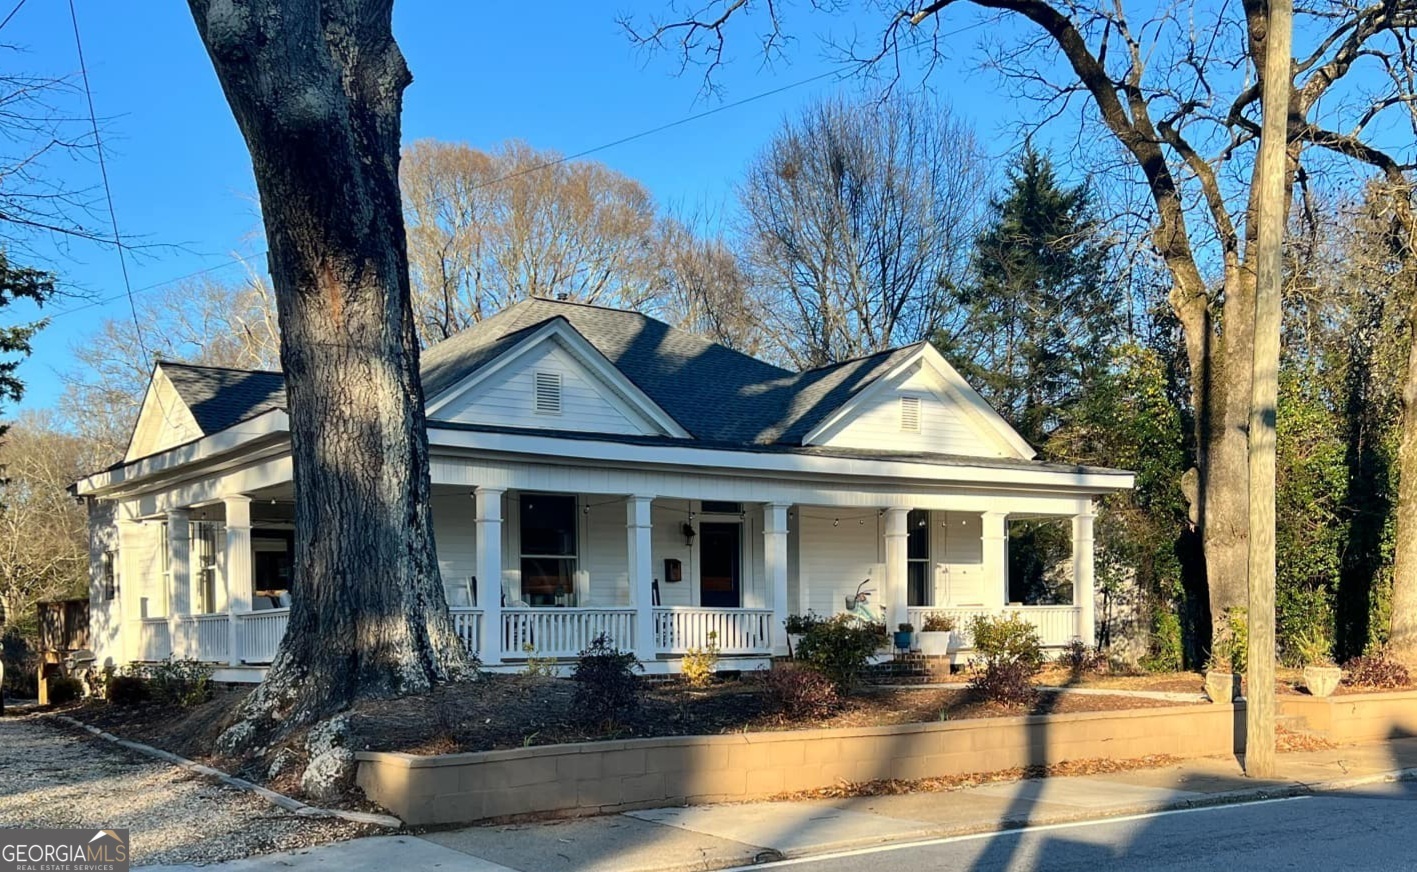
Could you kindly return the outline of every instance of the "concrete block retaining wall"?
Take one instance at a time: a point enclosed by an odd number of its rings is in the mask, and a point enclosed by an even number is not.
[[[1162,754],[1186,757],[1234,753],[1243,747],[1243,705],[1195,705],[1122,711],[980,719],[871,728],[750,733],[720,736],[662,738],[545,746],[501,751],[430,756],[382,752],[359,752],[357,782],[370,798],[412,825],[460,823],[538,813],[578,815],[666,805],[744,800],[850,782],[947,776],[1095,758],[1123,759]]]
[[[1417,691],[1398,691],[1382,693],[1348,694],[1323,698],[1295,695],[1283,695],[1278,698],[1280,715],[1301,717],[1304,728],[1339,743],[1383,741],[1398,737],[1417,736]]]

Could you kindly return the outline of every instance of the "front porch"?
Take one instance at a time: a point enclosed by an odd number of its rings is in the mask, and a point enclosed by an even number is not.
[[[784,623],[790,614],[836,615],[864,581],[874,613],[891,628],[907,620],[919,630],[930,613],[954,618],[950,656],[968,656],[970,617],[1016,611],[1035,624],[1048,648],[1093,638],[1091,500],[1068,500],[1073,534],[1072,602],[1026,605],[1009,597],[1008,518],[1043,518],[1036,500],[990,497],[991,509],[940,506],[940,495],[925,494],[887,506],[745,501],[444,485],[435,488],[433,515],[445,590],[458,636],[489,670],[518,670],[529,658],[572,659],[602,633],[638,656],[649,672],[675,672],[688,649],[716,644],[727,668],[754,668],[788,652]],[[278,649],[288,622],[294,525],[288,484],[120,523],[116,564],[133,585],[118,585],[122,595],[124,661],[194,658],[227,668],[227,675],[259,675]],[[483,578],[501,579],[499,595],[489,597]]]

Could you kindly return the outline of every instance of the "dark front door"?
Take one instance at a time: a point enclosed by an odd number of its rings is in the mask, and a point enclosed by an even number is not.
[[[705,607],[736,608],[741,607],[741,525],[736,523],[702,523],[700,531],[701,553],[701,605]]]

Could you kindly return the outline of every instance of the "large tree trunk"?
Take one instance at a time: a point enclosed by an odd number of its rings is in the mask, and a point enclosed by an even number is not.
[[[1411,314],[1411,337],[1405,378],[1402,394],[1401,436],[1397,462],[1398,489],[1396,503],[1395,557],[1391,606],[1392,610],[1390,645],[1402,660],[1417,664],[1417,301]]]
[[[251,154],[264,217],[282,337],[281,354],[289,398],[296,507],[295,571],[289,627],[267,676],[221,744],[228,752],[326,716],[361,698],[424,691],[436,682],[466,676],[470,669],[448,613],[437,566],[429,506],[428,453],[398,180],[401,97],[411,78],[391,32],[391,0],[188,0],[195,20]]]

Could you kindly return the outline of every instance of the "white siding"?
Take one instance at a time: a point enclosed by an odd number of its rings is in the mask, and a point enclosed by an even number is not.
[[[660,583],[661,606],[691,606],[697,603],[697,588],[698,568],[696,560],[696,549],[685,545],[682,526],[686,522],[690,504],[687,500],[656,500],[652,506],[652,565],[654,576]],[[671,583],[666,580],[664,572],[665,559],[680,559],[682,566],[682,578],[680,582]]]
[[[806,609],[827,617],[844,610],[844,598],[854,593],[863,580],[870,578],[872,582],[865,588],[874,591],[871,601],[872,608],[879,608],[882,582],[878,571],[883,543],[878,517],[873,512],[868,518],[858,510],[834,526],[833,517],[823,516],[824,509],[809,509],[810,515],[799,512],[800,542],[798,561],[801,586],[805,590],[804,604]]]
[[[966,456],[998,457],[1006,454],[1003,444],[985,430],[985,425],[958,405],[933,370],[918,368],[896,378],[894,382],[870,389],[871,394],[849,418],[823,433],[817,444],[838,447],[923,451]],[[901,397],[919,398],[919,431],[903,430],[901,424]]]
[[[591,495],[582,498],[582,503],[590,508],[582,514],[582,525],[580,567],[587,575],[580,602],[588,606],[621,606],[629,604],[627,507],[624,501],[610,497]]]
[[[559,343],[549,341],[525,355],[436,414],[435,419],[454,422],[526,428],[640,435],[655,435],[660,431],[637,413],[600,378],[589,371]],[[534,412],[535,375],[538,371],[560,374],[562,381],[561,413],[555,414]]]
[[[204,435],[190,411],[159,366],[155,371],[144,398],[125,459],[130,461],[151,455],[196,439]]]
[[[475,504],[468,495],[444,495],[433,496],[431,502],[437,554],[441,576],[450,605],[468,605],[466,589],[471,578],[476,575],[476,537]],[[484,590],[480,584],[478,593],[484,603],[491,588]]]
[[[935,565],[935,604],[941,606],[995,605],[989,593],[991,585],[984,577],[982,562],[982,517],[979,513],[957,512],[932,512],[932,520],[936,533],[932,538],[932,561]]]
[[[165,525],[159,522],[145,522],[134,526],[124,542],[127,552],[123,557],[123,582],[134,586],[137,595],[133,598],[134,614],[130,617],[135,620],[143,616],[142,600],[147,599],[146,617],[159,617],[167,614],[167,595],[162,574],[163,537],[167,534]]]

